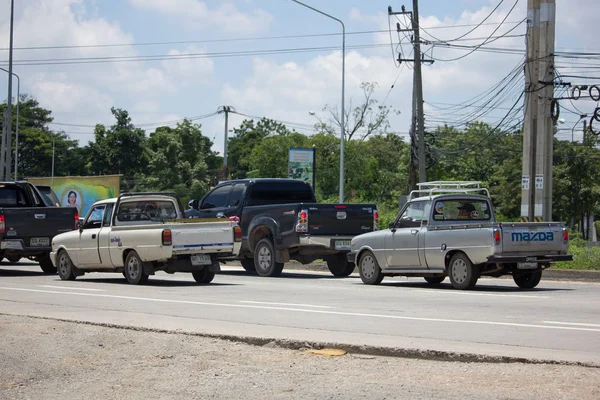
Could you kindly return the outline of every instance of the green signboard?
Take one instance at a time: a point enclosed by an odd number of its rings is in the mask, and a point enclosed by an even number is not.
[[[315,175],[316,148],[299,148],[291,147],[289,151],[288,178],[302,180],[307,182],[314,187]]]

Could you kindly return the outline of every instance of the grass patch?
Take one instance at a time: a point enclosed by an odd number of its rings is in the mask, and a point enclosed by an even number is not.
[[[571,246],[569,248],[569,254],[573,254],[574,258],[573,261],[563,262],[559,262],[553,267],[556,269],[589,270],[596,270],[600,271],[600,247],[594,246],[595,247]]]

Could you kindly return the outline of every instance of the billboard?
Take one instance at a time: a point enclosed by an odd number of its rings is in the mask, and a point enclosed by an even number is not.
[[[314,187],[315,177],[315,172],[316,148],[302,148],[290,147],[289,152],[288,177],[292,179],[299,179],[307,182]]]
[[[82,217],[86,215],[91,205],[97,201],[119,196],[120,175],[106,175],[104,176],[75,176],[59,177],[27,178],[28,181],[35,185],[42,185],[51,186],[59,199],[61,206],[70,206],[77,207],[80,217]]]

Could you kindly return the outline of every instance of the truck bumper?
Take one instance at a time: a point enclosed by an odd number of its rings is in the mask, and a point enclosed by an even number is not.
[[[316,236],[306,235],[300,237],[299,242],[299,246],[316,246],[325,247],[333,250],[344,251],[349,251],[351,247],[350,248],[350,243],[354,236]]]
[[[0,250],[6,255],[11,254],[18,255],[23,257],[32,256],[36,256],[50,253],[52,249],[51,246],[42,246],[36,247],[26,246],[24,241],[21,239],[8,239],[0,242]]]
[[[488,263],[507,263],[530,262],[545,263],[561,261],[573,261],[573,255],[544,255],[542,256],[488,256]]]
[[[356,253],[352,252],[346,254],[347,260],[347,261],[351,263],[355,263],[356,259]]]

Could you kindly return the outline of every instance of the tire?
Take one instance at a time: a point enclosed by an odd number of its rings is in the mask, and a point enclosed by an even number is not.
[[[16,263],[22,258],[19,256],[6,256],[6,259],[11,263]]]
[[[199,271],[193,271],[192,274],[196,282],[202,284],[207,284],[211,282],[214,278],[215,276],[215,272],[211,271],[210,271],[208,267],[205,268]]]
[[[255,264],[257,275],[265,277],[276,277],[280,276],[284,266],[284,264],[275,261],[275,250],[272,241],[268,238],[263,238],[257,244],[254,251],[254,266]]]
[[[349,262],[346,257],[346,254],[340,254],[329,257],[326,261],[328,268],[333,275],[337,277],[346,277],[350,275],[354,270],[356,266],[355,263]]]
[[[445,280],[446,276],[437,277],[433,276],[431,277],[424,277],[425,280],[428,284],[433,285],[438,285],[442,283]]]
[[[381,283],[384,277],[376,259],[373,253],[369,251],[367,251],[360,255],[358,266],[359,268],[359,273],[362,281],[366,284],[371,285],[377,285]]]
[[[245,258],[241,260],[241,264],[245,271],[250,272],[256,272],[256,268],[254,263],[254,259],[251,259]]]
[[[129,284],[137,285],[144,284],[148,279],[148,274],[145,273],[143,269],[143,263],[140,258],[138,254],[134,251],[130,251],[127,255],[125,262],[125,276]]]
[[[451,258],[448,270],[448,274],[453,287],[456,289],[465,290],[470,290],[475,286],[479,277],[479,270],[478,266],[474,265],[464,253],[457,253]]]
[[[57,268],[53,265],[49,255],[42,257],[38,261],[40,266],[43,272],[47,274],[56,274],[57,272]]]
[[[520,288],[525,289],[531,289],[536,287],[539,283],[541,279],[542,275],[542,270],[524,273],[519,273],[515,275],[513,273],[513,280]]]
[[[68,254],[65,250],[60,250],[57,256],[57,266],[58,274],[61,280],[67,280],[65,281],[75,280],[76,276],[74,273],[74,267],[71,259]]]

